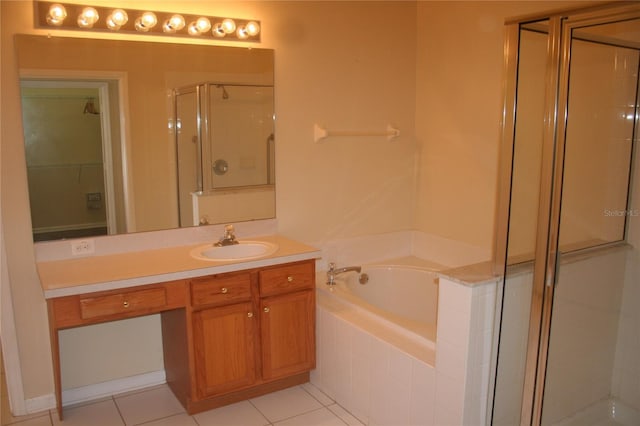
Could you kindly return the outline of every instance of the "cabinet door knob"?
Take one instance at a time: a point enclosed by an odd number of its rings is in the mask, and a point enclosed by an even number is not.
[[[293,276],[288,276],[287,279],[288,282],[293,282],[294,280]]]
[[[228,291],[229,290],[225,287],[223,287],[222,289],[221,287],[221,292],[222,294],[226,294]]]
[[[248,312],[247,315],[248,318],[252,318],[253,317],[253,313],[252,312]]]
[[[128,308],[130,305],[128,301],[124,301],[123,303],[123,307],[126,308]]]
[[[269,313],[270,312],[270,308],[268,307],[264,307],[263,311],[266,313]]]

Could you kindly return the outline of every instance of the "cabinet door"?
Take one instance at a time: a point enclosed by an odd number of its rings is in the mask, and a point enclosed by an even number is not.
[[[313,290],[309,290],[261,299],[261,331],[263,374],[263,379],[268,380],[299,373],[307,371],[315,367],[315,294]]]
[[[245,387],[254,383],[256,375],[255,356],[255,347],[256,319],[253,315],[252,304],[248,302],[198,311],[193,314],[193,328],[196,380],[198,399]]]

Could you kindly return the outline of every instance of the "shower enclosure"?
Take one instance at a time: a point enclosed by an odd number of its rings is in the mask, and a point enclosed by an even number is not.
[[[271,218],[275,215],[275,177],[274,96],[273,85],[245,85],[208,82],[173,90],[173,97],[175,138],[176,146],[180,226]]]
[[[491,420],[493,425],[640,425],[640,203],[640,166],[637,151],[639,125],[638,82],[640,55],[640,4],[622,2],[509,21],[506,27],[506,79],[496,257],[504,274],[498,318],[500,328],[496,345],[496,376]]]

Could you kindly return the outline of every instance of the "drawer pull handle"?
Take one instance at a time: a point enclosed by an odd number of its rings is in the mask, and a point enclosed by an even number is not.
[[[288,276],[287,279],[288,282],[293,282],[294,280],[293,276]]]
[[[269,313],[270,312],[270,308],[268,307],[264,307],[263,311],[266,313]]]
[[[228,293],[228,289],[226,287],[222,287],[224,288],[221,288],[221,293],[224,294]]]
[[[252,318],[253,317],[253,313],[252,312],[248,312],[247,315],[248,318]]]
[[[128,301],[124,301],[123,303],[123,307],[126,308],[128,308],[130,305]]]

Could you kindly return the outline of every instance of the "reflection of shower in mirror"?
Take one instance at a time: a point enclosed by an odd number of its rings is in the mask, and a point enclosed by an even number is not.
[[[97,109],[94,103],[94,98],[88,98],[83,111],[84,114],[90,114],[99,115],[100,113]]]
[[[273,196],[275,181],[275,166],[274,90],[272,85],[252,84],[230,84],[218,82],[208,82],[174,89],[174,122],[180,121],[182,125],[181,132],[176,132],[177,180],[180,221],[181,225],[197,225],[203,214],[207,214],[212,223],[224,223],[227,216],[218,202],[217,212],[206,210],[210,204],[208,199],[215,191],[219,196],[224,190],[233,193],[234,201],[224,205],[233,206],[239,205],[241,199],[247,214],[240,216],[247,219],[273,217]],[[199,200],[200,212],[194,212],[193,193],[201,193]],[[271,209],[268,215],[265,209]]]
[[[220,84],[216,85],[217,88],[221,88],[222,90],[222,99],[225,100],[229,99],[229,95],[224,85]]]

